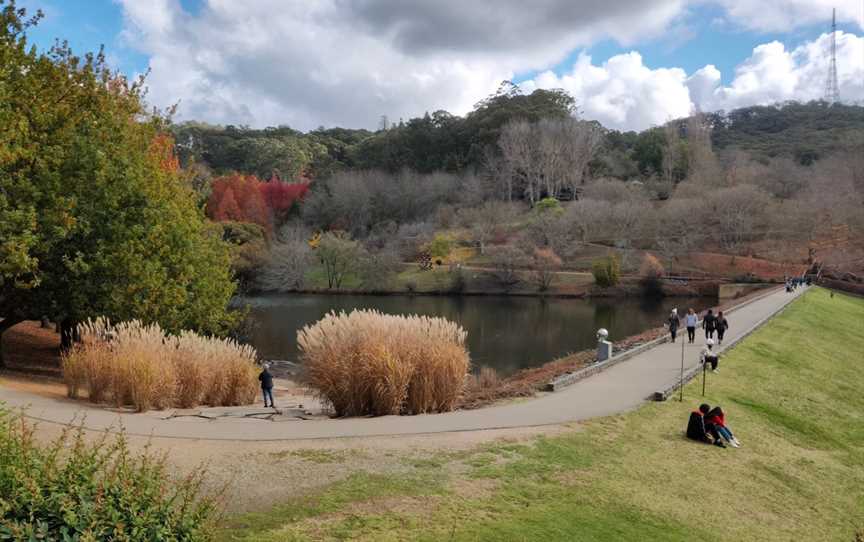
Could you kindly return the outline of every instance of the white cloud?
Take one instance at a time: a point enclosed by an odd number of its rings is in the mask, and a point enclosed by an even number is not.
[[[161,108],[179,102],[178,118],[258,126],[285,124],[302,129],[325,126],[374,127],[383,113],[395,120],[442,108],[461,115],[513,74],[541,70],[540,74],[523,84],[526,89],[560,87],[572,92],[585,116],[619,129],[640,129],[688,114],[694,106],[709,110],[792,99],[806,100],[820,97],[824,89],[826,36],[790,51],[776,41],[759,46],[738,68],[730,85],[723,86],[720,72],[711,64],[689,75],[677,67],[650,69],[636,52],[616,56],[597,66],[584,54],[560,76],[548,71],[574,50],[608,38],[631,44],[672,31],[689,12],[683,0],[623,0],[612,2],[576,2],[572,0],[536,0],[528,10],[522,0],[445,0],[414,2],[399,0],[262,0],[251,2],[208,0],[194,15],[183,10],[178,0],[119,0],[125,16],[124,42],[150,57],[149,100]],[[810,19],[824,20],[823,0],[700,0],[722,4],[730,21],[754,26],[774,17],[773,25],[789,27]],[[842,97],[857,100],[864,98],[864,39],[841,33],[838,50]],[[854,1],[829,0],[838,4],[841,21]]]
[[[687,115],[695,108],[705,111],[734,108],[757,104],[768,104],[791,100],[806,101],[823,98],[828,68],[826,52],[831,34],[825,34],[790,51],[777,41],[757,46],[750,57],[737,68],[734,78],[728,86],[723,86],[720,70],[709,64],[689,76],[679,68],[650,69],[643,64],[641,55],[635,52],[614,56],[600,66],[592,64],[590,57],[581,54],[571,71],[560,76],[547,71],[521,85],[528,91],[538,88],[563,88],[575,97],[585,118],[599,121],[608,127],[622,129],[642,129]],[[838,32],[838,76],[841,99],[848,102],[864,101],[864,37]]]
[[[401,0],[261,0],[254,2],[210,0],[195,14],[185,13],[176,0],[120,0],[127,25],[123,35],[125,43],[150,57],[149,100],[160,107],[180,102],[179,117],[256,126],[286,124],[306,130],[319,125],[374,126],[382,113],[393,119],[418,115],[427,110],[445,109],[461,114],[515,73],[551,67],[574,49],[610,36],[622,42],[656,35],[680,12],[684,0],[628,1],[577,4],[569,0],[540,0],[529,9],[519,0],[441,0],[437,2],[405,2]]]
[[[837,9],[837,22],[856,24],[864,30],[864,7],[860,0],[716,0],[726,11],[731,19],[743,27],[755,30],[776,32],[789,30],[808,25],[825,25],[826,30],[830,22],[832,7]]]
[[[686,84],[687,76],[683,69],[675,68],[650,69],[643,64],[641,55],[637,51],[612,57],[601,66],[593,65],[589,56],[581,54],[570,72],[560,76],[548,71],[521,85],[527,92],[537,88],[563,88],[574,96],[584,117],[593,120],[598,120],[607,127],[621,129],[641,129],[689,114],[692,108],[689,90]]]

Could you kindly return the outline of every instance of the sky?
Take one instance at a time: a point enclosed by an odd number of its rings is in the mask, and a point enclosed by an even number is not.
[[[806,101],[823,98],[828,70],[831,9],[837,7],[837,61],[841,101],[864,104],[864,0],[514,0],[115,0],[18,0],[28,10],[42,9],[45,17],[29,36],[39,47],[49,47],[57,38],[67,40],[75,52],[95,51],[102,45],[112,66],[130,76],[147,72],[148,102],[162,109],[178,103],[175,119],[260,127],[286,125],[303,130],[325,127],[376,128],[384,114],[393,122],[441,109],[463,115],[506,80],[515,81],[526,93],[538,88],[562,88],[574,96],[581,116],[619,130],[641,130],[696,111],[712,111],[792,100]]]

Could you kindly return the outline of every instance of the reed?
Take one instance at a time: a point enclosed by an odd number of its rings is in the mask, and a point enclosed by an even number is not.
[[[329,403],[338,416],[412,414],[452,410],[463,390],[470,363],[465,344],[466,333],[459,325],[442,318],[389,315],[367,310],[355,310],[349,313],[330,313],[317,323],[305,327],[297,333],[306,383],[321,398]]]
[[[187,330],[178,336],[169,336],[156,324],[147,325],[137,321],[112,324],[106,319],[100,318],[80,325],[78,331],[83,340],[61,359],[69,396],[75,398],[85,389],[91,402],[111,402],[117,406],[132,406],[139,411],[172,407],[190,408],[202,404],[225,406],[248,404],[254,401],[257,388],[256,352],[252,347],[229,340],[201,336]]]

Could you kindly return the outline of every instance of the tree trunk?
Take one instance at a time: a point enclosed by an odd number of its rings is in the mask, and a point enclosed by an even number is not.
[[[4,318],[0,324],[0,369],[5,368],[3,347],[2,342],[3,334],[9,329],[14,326],[23,321],[22,319],[8,318]]]
[[[71,318],[65,318],[60,322],[61,347],[61,351],[65,352],[72,348],[75,341],[76,324]]]

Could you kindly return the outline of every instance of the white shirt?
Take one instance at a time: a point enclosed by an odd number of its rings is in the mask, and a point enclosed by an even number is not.
[[[685,318],[686,323],[686,327],[696,327],[697,325],[698,318],[696,314],[690,314],[688,313]]]

